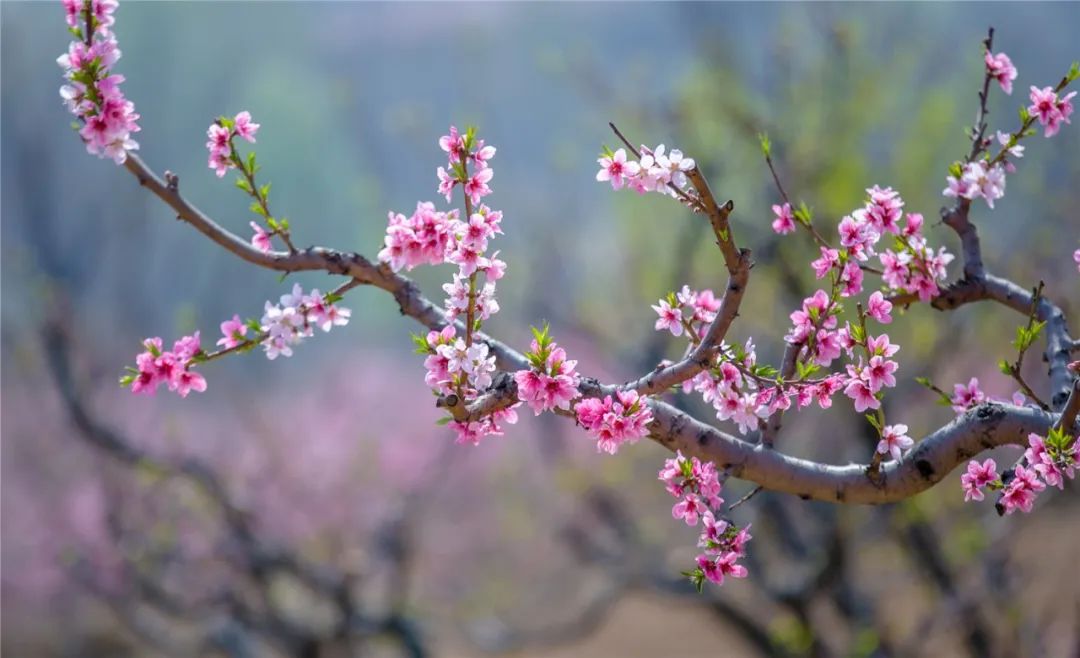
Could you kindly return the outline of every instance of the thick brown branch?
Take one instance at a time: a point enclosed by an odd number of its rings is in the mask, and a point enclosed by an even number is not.
[[[1008,444],[1024,445],[1030,432],[1045,433],[1057,417],[1036,409],[993,403],[981,405],[927,436],[901,460],[888,462],[880,469],[880,482],[876,484],[866,477],[866,464],[827,465],[788,456],[760,445],[750,444],[705,424],[666,404],[659,403],[652,406],[656,420],[651,437],[668,448],[715,462],[718,468],[731,470],[732,476],[760,484],[771,490],[797,495],[802,498],[853,504],[880,504],[903,500],[930,488],[961,463],[984,450]]]

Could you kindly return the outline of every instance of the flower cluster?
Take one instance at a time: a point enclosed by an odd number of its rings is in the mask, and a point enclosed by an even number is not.
[[[136,368],[128,368],[129,373],[120,379],[121,385],[129,387],[133,393],[153,395],[161,384],[167,385],[169,390],[177,393],[182,397],[186,397],[192,391],[202,392],[206,390],[207,385],[204,377],[190,368],[206,355],[201,349],[199,331],[193,334],[183,337],[175,342],[172,351],[165,351],[161,337],[148,338],[142,342],[146,350],[136,356]]]
[[[661,144],[654,149],[641,145],[639,161],[627,160],[627,152],[621,148],[613,152],[605,147],[604,153],[597,160],[601,168],[596,175],[596,181],[609,182],[615,190],[626,188],[640,193],[653,192],[674,196],[678,194],[677,190],[684,190],[688,185],[687,173],[693,170],[696,165],[693,159],[686,157],[678,148],[667,151],[665,145]]]
[[[936,253],[922,233],[923,219],[922,214],[908,212],[904,228],[895,239],[895,249],[887,249],[878,256],[883,270],[882,279],[889,289],[906,293],[917,294],[921,301],[928,302],[940,293],[939,283],[947,278],[947,265],[955,258],[941,246]]]
[[[220,118],[210,125],[207,131],[208,140],[206,145],[209,152],[208,167],[215,170],[217,177],[221,178],[231,169],[241,166],[233,145],[233,139],[238,136],[251,143],[255,143],[255,135],[261,124],[254,123],[248,111],[241,111],[232,120],[225,117]]]
[[[280,296],[280,304],[265,303],[264,313],[258,325],[262,333],[261,342],[268,359],[272,360],[280,356],[288,357],[292,355],[292,347],[299,344],[305,338],[312,336],[316,326],[327,333],[334,326],[342,326],[348,323],[352,311],[334,304],[335,299],[330,295],[323,296],[316,288],[306,295],[299,284],[295,284],[290,294]],[[226,334],[227,327],[223,323],[222,330],[227,339],[235,334],[231,324]]]
[[[713,462],[701,463],[696,457],[686,458],[678,451],[675,458],[667,459],[658,476],[669,493],[679,500],[672,508],[672,517],[684,520],[687,525],[694,526],[701,520],[703,528],[697,546],[704,550],[696,558],[697,567],[693,571],[684,572],[700,590],[705,579],[717,584],[722,584],[726,576],[742,578],[747,575],[746,567],[736,562],[745,555],[745,545],[751,538],[748,526],[741,529],[730,522],[717,516],[723,502],[719,475]]]
[[[1044,136],[1048,138],[1054,136],[1060,130],[1062,123],[1071,124],[1070,117],[1074,110],[1072,99],[1078,93],[1074,91],[1062,97],[1051,87],[1038,88],[1031,85],[1030,90],[1031,105],[1027,109],[1029,115],[1037,119],[1044,129]]]
[[[705,327],[714,320],[720,306],[720,301],[711,290],[694,291],[685,285],[678,293],[669,293],[666,299],[659,300],[659,304],[652,307],[659,317],[655,324],[655,330],[660,331],[667,330],[677,337],[683,335],[685,330],[695,343],[702,334]]]
[[[514,375],[517,386],[519,399],[528,404],[537,416],[542,412],[556,409],[569,410],[571,402],[579,396],[577,388],[580,377],[575,371],[577,361],[568,359],[565,350],[552,341],[549,334],[549,328],[546,324],[542,330],[532,329],[534,338],[531,344],[531,350],[525,355],[531,365],[530,369],[516,371]]]
[[[757,427],[759,419],[765,417],[771,409],[789,407],[788,395],[793,394],[794,388],[783,390],[772,388],[759,389],[759,384],[769,381],[765,376],[776,373],[763,371],[756,363],[756,353],[752,341],[748,340],[743,348],[733,347],[725,343],[721,343],[719,363],[699,373],[683,384],[683,392],[696,391],[702,395],[704,401],[713,405],[719,420],[730,420],[738,425],[740,432],[744,434]]]
[[[1038,494],[1048,486],[1055,486],[1063,490],[1065,479],[1074,479],[1076,468],[1080,468],[1080,454],[1075,437],[1070,436],[1060,429],[1052,429],[1045,438],[1033,433],[1028,436],[1029,445],[1022,458],[1013,469],[999,478],[996,464],[993,459],[987,459],[981,464],[976,461],[969,462],[966,473],[960,477],[966,501],[984,499],[983,488],[1000,492],[1000,505],[1005,514],[1010,514],[1018,510],[1027,513],[1031,511]]]
[[[994,208],[994,200],[1004,197],[1006,182],[1006,165],[1001,163],[992,164],[982,161],[973,161],[951,170],[947,180],[947,186],[943,191],[944,196],[973,200],[979,198],[984,198],[990,208]],[[1023,148],[1014,146],[1014,151]],[[1021,150],[1013,154],[1023,154]]]
[[[68,108],[82,123],[79,133],[89,153],[113,159],[116,164],[124,164],[128,151],[139,149],[138,143],[130,136],[140,130],[134,104],[125,98],[120,88],[125,76],[111,72],[121,54],[112,30],[118,0],[63,0],[69,30],[76,38],[68,46],[68,51],[57,59],[69,83],[61,87],[60,94]]]
[[[434,351],[425,362],[426,371],[425,380],[433,390],[448,394],[460,390],[481,391],[490,387],[495,370],[495,357],[489,353],[488,345],[482,343],[466,344],[462,338],[456,336],[456,330],[451,324],[439,332],[430,331],[426,340],[429,348]]]
[[[472,340],[482,323],[500,310],[495,295],[496,281],[504,276],[506,265],[495,253],[489,255],[489,241],[502,232],[502,213],[481,203],[481,199],[491,193],[490,182],[494,174],[489,162],[497,150],[476,137],[475,129],[469,128],[463,135],[452,125],[448,134],[439,138],[439,145],[448,155],[448,167],[438,167],[439,191],[449,201],[455,188],[461,184],[464,194],[464,214],[455,209],[446,212],[438,211],[431,202],[420,202],[410,217],[391,211],[383,247],[377,258],[395,272],[421,265],[455,264],[459,268],[450,281],[442,286],[448,296],[445,303],[445,317],[450,323],[465,319],[465,333],[461,337],[453,324],[425,337],[414,336],[418,352],[425,354],[426,382],[437,395],[457,395],[464,404],[473,401],[491,385],[496,360],[486,344]],[[477,444],[484,436],[502,434],[499,422],[514,423],[518,418],[513,406],[476,421],[448,423],[458,433],[458,442]],[[556,375],[573,376],[573,362],[559,363]],[[558,350],[561,360],[565,361],[565,352]],[[483,285],[477,280],[480,273],[484,275]]]
[[[488,184],[493,176],[493,171],[487,163],[495,155],[496,149],[475,138],[475,129],[469,128],[464,135],[459,133],[455,126],[451,126],[448,134],[440,138],[439,145],[448,155],[448,169],[441,166],[436,170],[439,181],[438,192],[446,197],[447,203],[451,200],[453,189],[459,184],[463,186],[466,195],[474,206],[479,204],[481,198],[492,192]],[[468,169],[470,163],[474,165],[474,172],[470,175]]]
[[[414,213],[409,218],[399,213],[390,212],[385,245],[378,255],[380,261],[388,263],[394,271],[399,271],[403,268],[410,270],[419,265],[426,264],[436,265],[444,263],[454,235],[454,224],[458,218],[458,211],[442,212],[435,210],[434,204],[427,202],[419,202]]]
[[[1060,97],[1059,92],[1065,84],[1075,79],[1077,75],[1075,69],[1070,71],[1060,88],[1030,86],[1030,105],[1021,109],[1022,128],[1013,134],[997,131],[996,136],[1002,150],[993,158],[987,151],[981,159],[954,163],[950,166],[946,189],[942,190],[945,196],[970,200],[984,198],[990,208],[994,208],[994,201],[1004,196],[1006,185],[1006,174],[1015,172],[1015,165],[1008,158],[1023,158],[1024,147],[1018,144],[1020,139],[1034,133],[1026,130],[1036,120],[1044,129],[1044,137],[1051,137],[1058,133],[1062,125],[1071,123],[1070,117],[1074,110],[1072,100],[1077,92],[1072,92]],[[1017,76],[1017,71],[1008,56],[1003,53],[993,54],[988,51],[985,56],[987,74],[997,80],[1005,93],[1011,94],[1013,81]],[[987,148],[993,141],[988,138],[977,146]]]
[[[457,335],[456,327],[448,325],[441,330],[429,332],[426,337],[413,335],[418,353],[426,355],[424,364],[426,371],[425,382],[437,395],[459,395],[466,403],[475,400],[481,392],[491,386],[496,368],[494,355],[490,354],[488,346],[479,342],[467,345],[465,340]],[[457,442],[477,445],[482,437],[493,435],[502,435],[501,423],[513,424],[517,422],[516,407],[521,405],[516,404],[509,408],[499,410],[479,420],[467,422],[450,421],[449,425],[457,434]]]
[[[449,169],[439,167],[440,191],[449,200],[455,187],[462,184],[465,194],[466,219],[462,220],[458,210],[439,212],[430,201],[418,203],[416,211],[409,217],[391,211],[383,248],[378,255],[380,262],[386,263],[396,272],[404,268],[410,270],[419,265],[457,264],[459,271],[443,288],[447,292],[446,315],[452,321],[462,316],[475,321],[485,321],[500,309],[495,297],[495,282],[504,275],[507,264],[498,258],[498,252],[488,255],[490,240],[503,232],[501,228],[502,213],[480,203],[480,198],[492,192],[487,184],[494,174],[489,162],[497,150],[475,137],[475,130],[471,128],[463,135],[452,125],[449,133],[438,140],[441,148],[448,153]],[[484,273],[484,284],[479,286],[476,273]],[[470,165],[478,170],[470,174]]]
[[[574,408],[577,421],[597,442],[597,451],[614,455],[623,443],[633,444],[648,433],[647,426],[653,419],[652,413],[646,399],[633,390],[618,390],[614,399],[609,395],[602,398],[587,398],[577,403]]]

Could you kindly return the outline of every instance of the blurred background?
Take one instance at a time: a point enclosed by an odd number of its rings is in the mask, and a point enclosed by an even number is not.
[[[738,523],[753,523],[749,577],[697,595],[678,573],[692,564],[696,532],[670,517],[671,500],[655,477],[666,452],[647,442],[605,458],[570,423],[526,414],[510,431],[475,448],[455,446],[430,399],[407,333],[418,330],[383,292],[359,289],[348,295],[353,322],[272,363],[257,353],[210,364],[205,395],[135,397],[115,384],[145,336],[175,337],[198,328],[208,339],[232,313],[254,317],[289,285],[211,245],[111,163],[87,156],[57,95],[68,37],[59,3],[2,3],[2,556],[3,654],[13,656],[475,656],[1080,656],[1080,593],[1075,576],[1080,517],[1073,492],[1044,494],[1037,514],[998,519],[991,504],[963,505],[958,473],[914,500],[879,508],[830,506],[762,493],[734,511]],[[531,325],[546,320],[584,372],[611,381],[642,373],[682,346],[653,330],[655,300],[679,286],[721,289],[724,276],[707,224],[667,199],[615,193],[592,179],[612,120],[635,142],[676,146],[698,160],[719,198],[735,200],[734,231],[757,261],[734,339],[754,337],[762,360],[778,363],[788,314],[812,288],[811,247],[802,234],[779,240],[769,229],[774,191],[755,136],[767,131],[788,193],[811,206],[823,231],[861,204],[866,186],[891,185],[928,220],[930,240],[958,253],[955,235],[936,222],[947,165],[968,151],[963,127],[974,118],[987,25],[1021,72],[1012,98],[991,89],[991,128],[1012,129],[1029,85],[1054,84],[1077,57],[1078,4],[531,4],[123,3],[116,15],[126,93],[141,114],[140,155],[156,170],[178,172],[184,193],[226,226],[247,236],[247,201],[206,167],[205,128],[216,116],[248,109],[262,126],[256,146],[275,214],[289,216],[296,241],[377,254],[389,210],[410,212],[417,200],[436,200],[437,140],[450,124],[474,124],[498,151],[490,205],[506,212],[499,246],[509,266],[489,332],[521,350]],[[1055,140],[1033,137],[998,209],[975,213],[988,267],[1051,296],[1075,315],[1080,309],[1073,250],[1080,246],[1080,126],[1067,126]],[[1016,387],[995,369],[1022,318],[998,308],[969,307],[947,315],[916,306],[889,327],[903,358],[888,413],[920,436],[952,416],[912,380],[925,375],[944,388],[977,375],[989,393],[1008,397]],[[832,463],[867,460],[874,442],[863,419],[839,406],[790,418],[779,441],[782,450]],[[414,271],[422,290],[438,301],[450,269]],[[1045,392],[1042,364],[1031,357],[1029,381]],[[710,420],[699,398],[672,401]],[[334,282],[312,274],[293,279],[326,290]],[[747,483],[729,482],[729,502],[751,490]]]

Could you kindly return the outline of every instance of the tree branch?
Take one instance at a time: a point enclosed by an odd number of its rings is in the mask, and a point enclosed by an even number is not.
[[[734,476],[760,484],[767,489],[825,501],[849,503],[888,503],[908,498],[932,486],[963,461],[986,449],[1008,444],[1023,444],[1029,432],[1045,434],[1057,415],[1006,404],[985,404],[931,433],[902,460],[890,462],[881,469],[878,484],[866,477],[867,465],[828,465],[791,457],[733,437],[659,401],[650,401],[655,421],[650,428],[650,438],[671,449],[711,461]],[[233,253],[253,264],[281,271],[319,270],[345,275],[392,293],[402,313],[435,330],[448,324],[443,312],[420,293],[415,283],[382,265],[377,266],[358,254],[313,247],[291,254],[272,252],[265,255],[227,231],[163,183],[133,154],[125,166],[153,193],[178,212],[179,217]],[[700,371],[708,362],[700,360],[710,337],[722,336],[736,315],[750,267],[749,250],[736,250],[726,224],[732,203],[718,207],[696,169],[691,174],[718,236],[730,277],[723,304],[705,339],[687,359],[620,388],[634,387],[646,392],[658,392]],[[991,298],[1026,313],[1032,304],[1031,295],[1015,284],[989,276],[941,298],[963,302]],[[1064,315],[1045,299],[1039,306],[1040,320],[1047,318],[1048,341],[1066,355],[1072,343],[1064,329]],[[488,345],[503,371],[528,368],[524,355],[483,334],[476,337]],[[513,404],[517,391],[509,384],[470,404],[470,415]],[[580,388],[584,396],[597,396],[616,390],[586,377]],[[1065,363],[1057,367],[1057,352],[1050,348],[1052,377],[1068,376]]]

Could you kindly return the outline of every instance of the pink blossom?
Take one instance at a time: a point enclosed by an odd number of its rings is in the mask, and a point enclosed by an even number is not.
[[[453,189],[459,182],[456,178],[451,176],[442,166],[437,169],[437,176],[439,180],[439,184],[437,188],[437,192],[445,197],[447,202],[451,201]]]
[[[973,162],[965,167],[963,177],[968,183],[968,191],[967,198],[984,198],[990,208],[994,208],[994,200],[1004,196],[1006,180],[1004,167],[1000,164],[996,164],[988,169],[980,162]]]
[[[208,140],[206,145],[211,155],[225,154],[227,156],[231,153],[232,147],[230,143],[230,139],[232,135],[231,131],[218,123],[214,122],[209,127],[207,131]]]
[[[829,366],[835,359],[839,357],[842,351],[840,332],[835,332],[822,329],[818,331],[815,337],[814,348],[814,362],[822,366]]]
[[[962,487],[965,493],[965,501],[974,500],[980,501],[984,499],[984,495],[981,489],[992,482],[997,481],[996,462],[992,459],[987,459],[980,465],[977,461],[973,460],[968,463],[967,472],[961,476]]]
[[[866,221],[876,235],[871,237],[871,242],[876,242],[880,234],[887,232],[898,234],[899,230],[898,222],[902,215],[902,209],[905,204],[898,192],[889,187],[883,189],[876,185],[866,190],[870,198],[865,208]]]
[[[891,344],[888,334],[882,334],[876,337],[867,336],[867,348],[870,354],[879,356],[890,357],[894,356],[900,349],[899,345]]]
[[[124,78],[110,70],[120,56],[114,35],[110,29],[114,22],[113,13],[117,6],[116,0],[94,0],[91,4],[91,24],[82,26],[85,38],[70,43],[67,53],[57,58],[57,62],[64,70],[64,76],[71,84],[62,86],[60,92],[66,106],[84,124],[79,132],[89,153],[113,159],[117,164],[123,164],[128,152],[140,148],[131,135],[140,129],[133,103],[125,99],[119,87]],[[73,27],[78,27],[85,17],[82,4],[66,0],[64,4],[67,23]]]
[[[857,377],[852,377],[848,381],[844,389],[845,394],[854,401],[854,407],[856,411],[862,413],[869,409],[879,409],[880,403],[868,383]]]
[[[811,265],[818,279],[824,278],[833,267],[839,267],[840,259],[838,250],[829,248],[821,245],[820,249],[821,257],[811,262]]]
[[[853,296],[861,293],[862,289],[863,273],[857,262],[850,260],[844,265],[841,274],[840,281],[842,285],[841,291],[841,295],[847,297]]]
[[[486,184],[493,178],[493,169],[489,168],[485,168],[477,171],[465,182],[464,186],[465,194],[469,197],[473,204],[479,204],[481,198],[491,193],[491,188]]]
[[[979,387],[979,382],[978,378],[972,377],[967,385],[959,384],[954,384],[954,394],[951,401],[953,410],[958,413],[961,413],[972,407],[982,403],[986,401],[986,395]]]
[[[234,126],[236,134],[251,143],[255,142],[255,135],[261,124],[255,123],[251,120],[251,114],[247,111],[242,111],[235,116],[234,122]]]
[[[1079,272],[1080,270],[1080,249],[1076,249],[1078,250],[1074,251],[1073,256],[1074,261],[1077,265],[1078,269]]]
[[[1057,103],[1057,95],[1051,87],[1045,87],[1041,89],[1031,85],[1030,90],[1030,99],[1032,104],[1027,108],[1030,115],[1036,118],[1045,128],[1045,137],[1051,137],[1059,130],[1061,118]]]
[[[772,229],[777,233],[782,235],[791,233],[795,231],[796,227],[794,216],[789,202],[782,205],[773,205],[772,210],[776,218],[772,223]]]
[[[908,426],[904,424],[897,424],[884,427],[882,431],[881,438],[877,447],[877,452],[883,455],[890,454],[894,460],[900,460],[905,452],[913,445],[913,440],[907,436]]]
[[[655,324],[655,330],[659,331],[668,330],[675,336],[681,336],[684,329],[682,322],[682,314],[680,308],[671,306],[667,300],[660,300],[659,305],[652,306],[659,316]]]
[[[879,291],[875,291],[869,298],[867,304],[867,315],[883,324],[889,324],[892,320],[890,313],[892,309],[892,303],[885,299],[883,294]]]
[[[652,422],[652,414],[648,403],[634,391],[616,391],[616,397],[606,396],[603,400],[588,398],[577,403],[574,409],[578,421],[597,442],[598,451],[614,454],[623,443],[634,443],[647,434],[647,425]]]
[[[251,220],[250,225],[254,232],[250,244],[264,253],[270,252],[272,246],[270,234],[263,229],[260,225]]]
[[[351,316],[351,310],[326,301],[326,297],[320,293],[317,289],[313,289],[303,300],[307,315],[307,320],[325,332],[329,332],[333,326],[346,326]]]
[[[620,148],[610,156],[603,156],[598,159],[601,168],[596,177],[597,182],[609,181],[615,190],[621,189],[625,184],[627,179],[637,176],[640,171],[640,165],[632,161],[628,162],[625,149]]]
[[[813,393],[821,409],[829,409],[832,405],[832,397],[844,387],[844,379],[842,375],[834,374],[824,379],[812,388]]]
[[[191,391],[202,392],[206,390],[207,386],[206,379],[200,374],[186,368],[178,371],[171,384],[170,389],[178,393],[181,397],[186,398]]]
[[[208,159],[208,167],[215,170],[215,173],[218,178],[224,177],[227,172],[235,166],[228,154],[219,152],[211,154]]]
[[[1012,89],[1012,83],[1018,75],[1016,67],[1012,63],[1009,57],[1004,53],[993,54],[987,50],[984,58],[986,66],[987,74],[996,79],[1004,92],[1011,95]]]
[[[698,543],[699,547],[707,548],[710,543],[715,544],[721,542],[726,531],[730,524],[726,521],[722,519],[717,519],[712,510],[707,510],[702,516],[702,521],[703,529]]]
[[[440,148],[448,153],[449,159],[451,163],[461,162],[464,151],[464,140],[454,125],[450,125],[449,134],[441,137],[438,141]]]
[[[697,562],[705,577],[711,582],[722,585],[726,576],[737,578],[745,578],[748,574],[746,567],[736,563],[739,557],[739,553],[727,552],[715,557],[704,555],[698,555]]]
[[[876,393],[884,387],[891,387],[895,386],[896,381],[893,373],[898,369],[898,365],[895,361],[889,360],[881,356],[873,356],[861,373],[862,378],[866,381],[872,393]]]
[[[867,229],[867,225],[857,221],[850,215],[843,217],[838,227],[840,238],[841,246],[849,248],[858,246],[863,244],[868,240]]]
[[[699,322],[706,323],[710,323],[714,320],[722,302],[714,296],[713,290],[706,289],[696,293],[692,305],[694,309],[694,319]]]
[[[566,410],[570,409],[571,402],[580,395],[577,389],[580,379],[575,370],[577,361],[568,359],[565,350],[549,339],[545,328],[544,332],[533,334],[538,337],[532,341],[532,350],[526,355],[533,368],[517,371],[514,376],[518,389],[518,398],[531,406],[537,415],[546,410],[562,409]]]
[[[200,332],[196,331],[194,334],[180,338],[174,343],[173,352],[177,360],[183,363],[186,363],[201,351],[200,340]]]
[[[448,261],[448,253],[454,253],[454,235],[458,223],[456,211],[446,212],[437,211],[431,202],[419,202],[412,216],[406,217],[399,213],[389,213],[387,231],[384,240],[384,248],[377,254],[380,262],[388,263],[395,272],[405,268],[410,270],[419,265],[426,264],[436,265]],[[475,267],[480,262],[478,252],[472,251],[471,264]]]
[[[234,315],[231,320],[227,320],[221,323],[220,327],[223,337],[217,341],[217,345],[221,346],[226,349],[235,347],[244,341],[248,328],[238,315]]]
[[[1062,123],[1071,123],[1069,118],[1074,110],[1072,103],[1072,99],[1077,92],[1071,92],[1062,98],[1058,98],[1057,93],[1050,87],[1045,87],[1041,89],[1032,86],[1030,96],[1032,104],[1027,108],[1030,115],[1036,118],[1044,128],[1044,137],[1051,137],[1059,131]]]
[[[1032,510],[1037,494],[1045,488],[1045,484],[1040,480],[1034,470],[1026,468],[1022,464],[1015,467],[1013,480],[1003,490],[1001,501],[1007,515],[1019,510],[1027,514]]]
[[[674,505],[672,509],[672,516],[677,519],[684,519],[685,523],[690,526],[696,525],[700,515],[704,514],[707,510],[706,506],[696,494],[686,494],[683,499]]]

